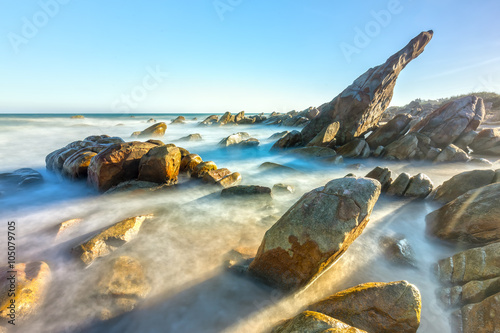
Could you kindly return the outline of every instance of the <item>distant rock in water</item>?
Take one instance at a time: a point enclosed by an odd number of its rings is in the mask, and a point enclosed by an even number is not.
[[[167,126],[164,122],[160,122],[153,125],[147,128],[141,132],[134,132],[131,137],[140,137],[138,138],[147,137],[160,137],[164,136]]]
[[[367,224],[372,210],[380,194],[380,185],[378,181],[366,178],[343,178],[330,181],[325,186],[307,193],[288,210],[266,233],[260,246],[256,257],[249,266],[249,272],[272,286],[285,290],[291,291],[304,288],[318,277],[332,265],[348,248],[353,241],[360,235]]]
[[[69,118],[71,119],[82,119],[86,118],[82,115],[74,115]]]
[[[19,189],[27,188],[35,185],[43,183],[43,176],[37,171],[33,169],[29,168],[22,168],[16,170],[12,172],[4,173],[0,173],[0,183],[8,186],[12,185]]]
[[[382,65],[370,69],[356,80],[340,94],[330,102],[324,104],[319,107],[320,114],[309,123],[302,131],[304,142],[308,143],[330,123],[337,121],[341,124],[337,137],[338,144],[342,145],[367,132],[372,128],[377,125],[383,113],[390,104],[397,78],[406,65],[421,54],[433,35],[432,30],[420,34],[409,42],[407,46],[392,56]]]
[[[190,134],[187,136],[181,138],[177,141],[199,141],[203,140],[201,135],[197,133],[193,134]]]
[[[183,116],[178,116],[178,117],[173,120],[172,120],[171,124],[184,124],[186,122],[186,118]]]

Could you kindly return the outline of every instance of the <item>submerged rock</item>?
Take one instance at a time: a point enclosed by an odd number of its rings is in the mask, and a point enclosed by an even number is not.
[[[277,163],[269,162],[264,162],[257,168],[260,170],[271,172],[280,172],[280,173],[284,172],[291,173],[297,173],[298,171],[290,167],[282,165]]]
[[[295,192],[295,188],[291,185],[280,183],[276,183],[278,184],[274,184],[272,189],[272,193],[285,194],[291,194]]]
[[[241,197],[245,197],[249,196],[267,199],[272,199],[271,188],[262,186],[254,185],[239,185],[223,189],[220,196],[227,198]]]
[[[178,116],[178,117],[173,120],[172,120],[171,124],[184,124],[186,122],[186,118],[183,116]]]
[[[341,321],[321,313],[312,311],[304,311],[292,319],[286,320],[280,323],[272,329],[271,333],[296,333],[300,332],[309,333],[324,333],[328,332],[339,333],[366,333],[366,331],[353,327]]]
[[[37,171],[33,169],[29,168],[22,168],[16,170],[12,172],[4,173],[0,173],[0,182],[14,185],[20,189],[30,187],[38,184],[43,183],[43,176]]]
[[[319,159],[319,158],[323,159],[332,158],[337,156],[337,152],[333,149],[325,147],[304,147],[302,148],[298,148],[287,150],[287,154],[291,154],[305,158],[312,159]]]
[[[212,125],[218,122],[219,117],[216,115],[213,115],[209,116],[199,124],[202,125],[207,126]]]
[[[374,333],[385,333],[416,332],[420,324],[421,306],[422,302],[419,290],[413,285],[405,281],[399,281],[388,283],[368,283],[359,285],[337,293],[319,302],[309,306],[308,310],[322,313],[340,320],[352,326]]]
[[[380,238],[380,244],[384,251],[385,256],[391,261],[396,264],[408,266],[412,267],[416,267],[416,256],[410,244],[404,235],[398,234],[394,236],[385,236]]]
[[[250,139],[250,135],[248,133],[244,132],[239,132],[231,135],[225,138],[219,142],[219,146],[223,147],[227,147],[237,145],[241,143],[241,142],[245,140]]]
[[[138,234],[143,222],[150,216],[138,216],[129,218],[112,225],[72,249],[72,252],[80,258],[85,265],[89,265],[96,259],[107,255],[135,238]]]
[[[305,287],[319,276],[327,269],[346,251],[349,246],[361,233],[368,222],[372,209],[380,194],[380,183],[375,180],[364,178],[343,178],[331,181],[323,187],[314,190],[306,194],[298,201],[266,232],[256,257],[250,265],[249,270],[251,274],[278,288],[286,290],[295,290]]]

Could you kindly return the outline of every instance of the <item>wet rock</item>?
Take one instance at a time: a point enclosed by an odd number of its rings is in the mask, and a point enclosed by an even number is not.
[[[227,188],[239,185],[241,183],[242,179],[241,173],[235,172],[224,177],[216,183],[223,188]]]
[[[481,281],[471,281],[462,286],[457,286],[441,288],[437,291],[437,295],[443,304],[448,307],[453,307],[462,306],[468,304],[478,303],[491,296],[500,293],[500,277]]]
[[[462,308],[462,313],[463,333],[483,333],[498,332],[500,329],[500,322],[497,317],[500,313],[500,293],[499,293],[489,297],[481,302],[476,304],[467,305]]]
[[[177,182],[181,161],[181,153],[178,147],[158,146],[151,149],[144,155],[142,157],[140,161],[139,168],[138,180],[159,183],[165,183],[170,185],[178,183]]]
[[[411,178],[408,186],[403,196],[409,197],[424,198],[428,196],[432,192],[433,188],[433,184],[430,178],[424,174],[420,173]]]
[[[203,182],[211,184],[214,184],[221,180],[225,177],[231,174],[230,170],[226,168],[220,168],[222,169],[211,170],[206,173],[202,178]]]
[[[435,159],[434,161],[437,162],[465,162],[469,160],[469,157],[467,153],[458,147],[452,144],[450,144],[450,145],[444,148]]]
[[[70,119],[82,119],[86,118],[82,115],[73,115],[75,116],[71,116]]]
[[[363,158],[367,158],[370,154],[370,149],[368,145],[364,139],[358,139],[353,140],[346,144],[338,148],[337,149],[337,153],[345,158],[354,158],[358,157]]]
[[[238,113],[234,118],[234,122],[238,123],[242,121],[244,118],[245,120],[245,111],[242,111]]]
[[[500,191],[500,183],[496,183],[476,189],[471,190],[460,196],[439,209],[431,213],[426,216],[427,232],[432,235],[442,239],[454,242],[472,244],[485,244],[500,241],[500,225],[498,222],[498,216],[500,216],[500,206],[498,203],[498,198]]]
[[[202,125],[207,126],[212,125],[218,122],[219,117],[216,115],[213,115],[209,116],[199,124]]]
[[[142,225],[148,216],[136,216],[119,222],[109,227],[93,236],[72,249],[72,251],[85,265],[89,265],[96,259],[107,255],[132,240],[137,236]]]
[[[154,182],[135,180],[126,181],[114,186],[105,192],[103,194],[111,194],[131,192],[143,193],[148,191],[153,192],[171,186],[165,184],[159,185],[158,183]]]
[[[427,135],[432,141],[434,146],[440,148],[444,148],[450,145],[462,135],[472,131],[476,130],[481,123],[485,115],[485,107],[482,99],[474,96],[469,96],[451,102],[444,105],[430,114],[411,129],[412,132],[417,132]]]
[[[195,171],[194,170],[195,168],[198,164],[202,163],[202,159],[199,155],[195,154],[189,154],[181,159],[180,170],[180,172],[186,172],[190,174]]]
[[[469,191],[475,189],[491,184],[494,180],[496,173],[492,170],[474,170],[461,173],[444,182],[437,190],[434,198],[435,200],[443,203],[447,203],[455,199]]]
[[[280,183],[276,184],[274,184],[272,189],[272,193],[277,194],[291,194],[295,192],[295,188],[291,185]]]
[[[374,131],[366,140],[369,145],[371,149],[375,149],[379,146],[386,146],[400,138],[408,132],[411,126],[412,116],[407,114],[398,114],[386,124]]]
[[[436,274],[441,283],[448,285],[462,285],[475,280],[480,281],[500,277],[500,263],[499,259],[500,247],[500,243],[495,243],[482,247],[470,249],[456,254],[450,257],[440,260],[436,266]]]
[[[423,32],[410,41],[408,45],[388,59],[384,64],[370,69],[362,75],[330,102],[319,106],[320,114],[309,123],[302,131],[305,143],[309,142],[322,130],[334,121],[338,121],[341,125],[337,137],[338,144],[342,145],[347,143],[367,132],[377,124],[390,103],[398,76],[408,63],[420,55],[432,37],[433,31]]]
[[[315,159],[322,158],[320,159],[331,158],[337,156],[337,152],[333,149],[325,147],[305,147],[301,148],[298,148],[287,150],[287,153],[302,157],[302,158]]]
[[[172,120],[171,124],[184,124],[186,122],[186,118],[183,116],[178,116],[178,117],[173,120]]]
[[[275,133],[268,138],[270,140],[278,140],[284,137],[291,132],[289,131],[285,131],[281,132]]]
[[[150,139],[145,142],[150,143],[157,145],[158,146],[166,145],[165,144],[165,143],[160,140],[152,139]]]
[[[200,134],[196,133],[195,134],[191,134],[187,136],[180,138],[179,141],[200,141],[202,140],[202,136]]]
[[[33,169],[29,168],[22,168],[8,173],[0,173],[0,182],[9,185],[13,185],[20,189],[30,187],[39,184],[43,182],[43,176],[37,171]]]
[[[365,176],[365,177],[374,179],[378,180],[381,184],[381,188],[382,192],[385,192],[393,182],[392,175],[392,171],[387,168],[376,167]]]
[[[401,173],[388,188],[386,193],[389,195],[398,196],[403,196],[407,189],[410,182],[411,176],[410,174],[406,173]]]
[[[167,126],[164,122],[160,122],[153,125],[147,128],[136,135],[133,134],[132,137],[137,137],[141,138],[146,137],[160,137],[164,136]],[[138,132],[133,132],[136,133]]]
[[[292,319],[286,320],[280,323],[272,329],[271,333],[294,333],[298,332],[317,333],[327,332],[342,333],[366,333],[366,331],[358,329],[338,320],[324,314],[312,311],[304,311]]]
[[[219,146],[223,147],[227,147],[239,144],[240,143],[245,140],[250,138],[249,134],[245,132],[239,132],[231,135],[225,138],[219,142]]]
[[[139,166],[141,158],[148,153],[150,149],[157,147],[156,145],[150,143],[140,142],[126,142],[128,143],[115,144],[107,148],[92,158],[88,168],[88,183],[97,189],[102,192],[125,181],[137,179],[139,172]]]
[[[258,139],[254,138],[250,138],[250,139],[243,140],[243,141],[236,145],[236,147],[243,148],[252,148],[257,147],[260,143]]]
[[[216,170],[217,168],[216,164],[212,161],[205,161],[207,162],[202,162],[198,164],[194,167],[192,174],[191,172],[191,177],[196,178],[202,178],[206,175],[205,174],[212,170]]]
[[[44,261],[29,263],[16,263],[15,268],[15,297],[9,296],[12,281],[10,278],[12,274],[10,268],[6,266],[0,269],[0,319],[7,321],[13,319],[10,318],[11,310],[8,306],[11,306],[11,300],[15,299],[15,323],[19,325],[19,320],[23,321],[27,318],[37,313],[39,309],[43,304],[46,295],[48,291],[51,278],[51,271],[48,265]]]
[[[287,135],[280,139],[272,146],[271,150],[278,150],[298,147],[303,145],[303,143],[302,134],[298,131],[295,130],[290,132]]]
[[[489,155],[496,156],[500,156],[500,129],[495,128],[493,129],[484,129],[478,133],[478,134],[470,145],[470,149],[471,148],[475,154]]]
[[[272,199],[271,188],[262,186],[254,185],[240,185],[222,189],[221,196],[225,198],[244,197],[253,196],[266,199]]]
[[[249,270],[251,274],[262,279],[269,284],[284,290],[295,290],[303,288],[313,281],[332,265],[347,249],[350,245],[361,233],[367,224],[374,205],[380,193],[380,183],[375,180],[364,178],[343,178],[331,181],[323,187],[314,190],[306,194],[298,201],[267,231],[261,244],[256,258],[250,265]]]
[[[421,298],[419,290],[413,285],[405,281],[399,281],[388,283],[368,283],[356,286],[333,295],[326,299],[309,306],[308,310],[319,312],[340,320],[352,326],[374,333],[385,333],[416,332],[420,324],[421,306]]]
[[[269,162],[263,162],[258,168],[258,169],[263,171],[278,172],[283,172],[294,173],[298,172],[298,171],[290,167],[282,165],[277,163]]]
[[[76,152],[66,159],[63,165],[62,172],[65,176],[73,179],[86,178],[87,174],[88,167],[92,158],[98,154],[93,151],[89,151],[84,149],[84,150],[80,152]]]
[[[393,236],[387,236],[381,237],[379,243],[383,250],[384,254],[390,261],[399,265],[409,266],[412,267],[416,267],[416,256],[413,249],[408,241],[404,235],[398,234]]]
[[[126,256],[121,256],[114,260],[110,265],[111,269],[102,272],[99,277],[99,281],[97,285],[98,303],[101,308],[100,319],[107,320],[125,312],[129,312],[135,308],[137,304],[149,294],[151,287],[146,275],[143,267],[137,259]]]
[[[230,113],[231,112],[226,112],[220,119],[218,122],[221,125],[225,125],[230,123],[234,123],[235,116]]]
[[[338,122],[333,122],[327,126],[316,135],[307,145],[307,146],[311,146],[326,147],[331,146],[335,144],[335,136],[336,136],[338,132],[340,127],[340,123]]]

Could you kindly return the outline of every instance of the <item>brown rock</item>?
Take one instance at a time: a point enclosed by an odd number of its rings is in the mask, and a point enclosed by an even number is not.
[[[213,115],[209,116],[199,124],[202,125],[207,126],[212,125],[218,122],[219,117],[216,115]]]
[[[368,145],[364,139],[359,139],[359,138],[353,140],[346,144],[338,148],[337,149],[337,154],[341,155],[344,157],[348,157],[352,158],[359,157],[364,158],[368,157],[370,153],[370,149]]]
[[[186,122],[186,118],[183,116],[178,116],[178,117],[173,120],[172,120],[171,124],[184,124]]]
[[[305,287],[327,270],[346,251],[349,246],[361,233],[367,224],[374,205],[380,193],[380,183],[375,180],[364,178],[343,178],[331,181],[323,187],[314,190],[306,194],[297,202],[267,231],[261,244],[255,260],[250,264],[249,271],[266,282],[281,289],[288,290],[297,290]]]
[[[495,171],[491,170],[474,170],[461,173],[444,182],[438,189],[434,198],[436,200],[443,203],[447,203],[453,200],[471,190],[491,184],[496,176]]]
[[[500,293],[489,297],[480,303],[468,305],[462,308],[463,333],[487,333],[498,332],[500,329],[500,321],[497,319],[500,314]]]
[[[500,156],[500,129],[496,128],[492,129],[484,129],[475,137],[473,141],[470,145],[470,147],[474,152],[476,154],[491,155],[496,156]]]
[[[203,162],[200,156],[196,154],[190,154],[182,158],[180,166],[180,170],[181,172],[185,172],[192,173],[197,165]]]
[[[303,141],[301,132],[295,130],[290,132],[280,139],[272,146],[271,150],[280,150],[282,149],[298,147],[303,145]]]
[[[194,167],[192,174],[191,172],[191,177],[196,178],[202,178],[206,175],[205,174],[212,170],[216,170],[217,168],[216,164],[212,161],[205,161],[207,162],[202,162],[198,164]]]
[[[386,193],[389,195],[399,196],[403,196],[407,189],[410,182],[411,176],[407,173],[401,173],[389,187]]]
[[[164,122],[160,122],[153,125],[147,128],[141,132],[136,136],[140,137],[160,137],[164,136],[167,126]]]
[[[220,168],[222,169],[211,170],[206,173],[202,178],[203,182],[209,183],[210,184],[214,184],[216,183],[225,177],[231,174],[230,170],[226,168]]]
[[[245,132],[239,132],[231,135],[225,138],[219,142],[219,146],[223,147],[227,147],[240,144],[243,141],[250,138],[249,134]]]
[[[159,183],[176,184],[177,182],[181,161],[181,153],[178,147],[169,147],[165,145],[164,146],[160,146],[150,149],[148,153],[142,156],[140,162],[138,180]]]
[[[450,144],[441,151],[434,161],[437,162],[465,162],[469,160],[469,157],[467,153],[458,147],[452,144]]]
[[[220,119],[218,123],[221,125],[225,125],[230,123],[234,123],[235,116],[230,113],[231,112],[226,112]]]
[[[242,121],[244,118],[245,120],[245,111],[243,111],[239,112],[236,116],[235,115],[234,122],[238,123]]]
[[[308,307],[308,310],[319,312],[338,319],[352,326],[374,333],[385,333],[416,332],[420,324],[421,306],[421,298],[419,290],[413,285],[405,281],[385,283],[366,283],[340,292]]]
[[[424,174],[420,173],[411,178],[408,186],[404,193],[404,196],[409,197],[425,198],[432,192],[433,188],[433,184],[429,177]]]
[[[62,170],[63,174],[69,177],[74,179],[83,178],[87,178],[87,170],[91,160],[98,153],[91,151],[89,151],[84,148],[84,150],[75,153],[66,159],[64,162]]]
[[[236,172],[229,174],[216,183],[219,185],[223,188],[227,188],[238,185],[241,183],[242,177],[240,173]]]
[[[410,128],[410,124],[413,119],[411,115],[405,114],[398,114],[396,116],[383,126],[374,131],[366,140],[370,147],[370,148],[375,149],[380,146],[386,146],[393,142],[397,140],[407,133]]]
[[[308,146],[312,146],[325,147],[330,146],[335,143],[335,136],[336,136],[338,132],[340,127],[340,123],[338,122],[333,122],[327,126],[316,135],[307,145]]]
[[[387,168],[376,167],[365,176],[365,177],[374,179],[378,180],[381,184],[381,188],[382,192],[385,192],[393,182],[392,177],[392,171]]]
[[[345,323],[321,313],[310,311],[304,311],[292,319],[286,320],[280,323],[272,329],[271,333],[296,333],[300,332],[309,333],[324,333],[328,332],[339,333],[366,333],[366,331],[361,330],[346,324]]]

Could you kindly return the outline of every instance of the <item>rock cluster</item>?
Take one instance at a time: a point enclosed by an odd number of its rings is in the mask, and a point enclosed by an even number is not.
[[[383,192],[389,195],[421,198],[425,198],[432,192],[434,185],[430,178],[424,174],[420,173],[414,176],[411,176],[405,172],[396,177],[390,169],[386,168],[376,167],[365,176],[368,178],[372,178],[378,180],[382,185],[382,192]]]

